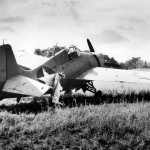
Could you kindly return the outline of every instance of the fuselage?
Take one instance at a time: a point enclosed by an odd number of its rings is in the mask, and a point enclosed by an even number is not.
[[[44,68],[47,73],[53,78],[53,74],[57,73],[61,73],[64,75],[63,79],[74,79],[83,73],[90,69],[94,67],[98,67],[103,66],[103,55],[101,54],[97,54],[89,52],[83,52],[81,51],[70,53],[69,55],[67,50],[61,50],[61,51],[57,53],[53,56],[45,63],[40,66],[34,70],[32,71],[28,71],[22,72],[24,75],[36,80],[37,80],[44,75],[43,74],[42,68]],[[62,83],[61,81],[62,87],[66,88],[64,87],[68,84],[69,80],[64,81]]]
[[[52,87],[53,87],[53,83],[54,79],[56,73],[63,74],[63,78],[60,80],[61,86],[62,86],[64,90],[76,88],[78,87],[79,88],[82,82],[77,83],[79,82],[76,80],[75,82],[71,79],[76,79],[76,78],[81,75],[85,72],[89,70],[94,67],[100,67],[104,66],[103,55],[101,54],[96,54],[92,52],[82,51],[74,51],[70,53],[66,50],[64,49],[60,51],[53,56],[49,58],[49,60],[40,66],[33,70],[29,71],[23,71],[22,69],[21,74],[23,74],[25,76],[41,82],[39,79],[43,78],[44,79],[42,83],[44,83]],[[43,67],[44,69],[48,75],[49,76],[45,76],[43,72]],[[45,80],[47,81],[48,79],[48,82],[45,82]]]
[[[94,67],[98,67],[99,65],[103,65],[102,55],[100,54],[97,55],[89,52],[78,52],[78,54],[73,57],[70,58],[70,57],[67,51],[65,50],[63,50],[61,51],[55,55],[56,56],[51,57],[49,61],[42,65],[46,70],[49,74],[53,72],[63,73],[65,76],[65,78],[75,78],[79,75],[88,70]]]

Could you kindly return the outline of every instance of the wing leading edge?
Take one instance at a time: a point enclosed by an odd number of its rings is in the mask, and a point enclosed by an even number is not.
[[[97,68],[93,68],[83,73],[83,74],[76,78],[78,80],[83,80],[100,81],[117,82],[135,83],[150,83],[150,72],[140,71],[133,70],[129,70],[115,69],[105,68],[95,67]]]
[[[37,96],[39,97],[46,93],[51,87],[34,80],[27,77],[21,75],[17,75],[17,76],[12,77],[5,81],[7,82],[5,84],[2,91],[5,92],[18,94],[30,96]]]

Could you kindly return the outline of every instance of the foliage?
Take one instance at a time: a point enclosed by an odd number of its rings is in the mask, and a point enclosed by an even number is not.
[[[139,57],[133,57],[125,62],[123,63],[124,62],[118,63],[117,59],[116,61],[115,58],[111,57],[110,57],[107,55],[103,55],[104,61],[104,62],[108,64],[108,66],[106,64],[105,67],[110,67],[118,68],[118,67],[122,69],[130,69],[145,68],[150,68],[150,62],[147,62],[143,60]],[[37,48],[36,50],[35,48],[34,54],[46,57],[50,57],[54,55],[54,53],[56,53],[63,49],[67,49],[66,47],[62,46],[58,46],[54,45],[56,46],[45,48],[47,49],[42,49],[42,50]],[[112,63],[112,67],[111,65]]]
[[[104,61],[104,62],[108,64],[109,65],[105,65],[105,67],[121,68],[122,69],[131,69],[146,68],[150,68],[150,62],[147,62],[143,60],[139,57],[133,57],[125,62],[118,63],[117,59],[116,61],[115,58],[111,57],[110,57],[107,55],[103,55]],[[67,48],[63,46],[59,46],[55,45],[51,48],[52,47],[45,48],[47,49],[42,49],[42,50],[37,48],[36,50],[35,48],[34,54],[46,57],[50,57],[54,55],[54,53],[56,53],[63,49],[67,49]],[[112,67],[111,65],[112,63]]]
[[[112,57],[107,56],[109,55],[103,55],[104,61],[105,62],[118,65],[120,64]]]
[[[50,57],[54,55],[54,53],[56,53],[63,49],[68,49],[66,47],[58,46],[53,46],[52,48],[48,47],[48,48],[42,50],[40,49],[35,49],[34,54],[46,57]],[[118,65],[120,64],[112,57],[107,56],[109,55],[103,55],[104,61],[107,63],[115,65],[115,64]],[[110,67],[109,65],[108,67]],[[107,65],[106,66],[107,68]]]
[[[42,50],[40,49],[35,49],[34,54],[46,57],[50,57],[54,55],[56,53],[63,49],[67,49],[65,47],[59,46],[53,46],[52,48],[48,47],[48,48]]]
[[[142,60],[140,57],[133,57],[124,63],[120,63],[121,67],[121,68],[126,69],[130,69],[145,68],[150,68],[150,63],[147,62]]]

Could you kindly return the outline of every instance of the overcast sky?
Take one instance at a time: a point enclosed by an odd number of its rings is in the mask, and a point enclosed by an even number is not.
[[[76,45],[82,50],[88,49],[86,38],[90,39],[94,47],[96,52],[106,54],[114,58],[120,62],[127,60],[133,57],[139,57],[150,62],[150,0],[82,0],[0,0],[0,39],[1,45],[4,38],[6,43],[8,43],[12,45],[14,51],[19,50],[25,50],[32,53],[35,48],[44,48],[51,47],[58,42],[58,45],[63,46],[69,47],[69,45]]]

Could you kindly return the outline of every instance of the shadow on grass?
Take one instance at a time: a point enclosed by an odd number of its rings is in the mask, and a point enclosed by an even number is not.
[[[48,99],[47,97],[43,97],[39,98],[35,97],[31,100],[29,101],[31,102],[25,102],[22,100],[20,103],[7,105],[4,104],[0,105],[0,111],[5,110],[9,112],[17,114],[22,113],[32,113],[36,114],[41,112],[43,111],[47,111],[50,106],[53,107],[53,104],[51,102],[51,98]],[[29,98],[25,98],[23,99],[28,99]]]
[[[145,102],[149,101],[150,97],[150,92],[146,91],[142,91],[138,93],[132,92],[131,92],[127,94],[118,94],[120,93],[115,94],[113,93],[105,94],[100,91],[94,96],[87,96],[79,94],[75,95],[74,95],[71,97],[65,96],[65,95],[60,97],[60,102],[61,102],[65,105],[61,107],[77,107],[85,105],[97,105],[105,103],[120,103],[125,102],[129,103],[140,102]],[[29,102],[24,102],[23,99],[20,103],[7,105],[3,104],[4,105],[0,105],[0,111],[4,111],[5,110],[12,113],[32,113],[36,114],[41,112],[44,111],[48,111],[46,110],[55,108],[54,104],[52,102],[52,98],[50,97],[43,97],[39,98],[35,97]],[[27,99],[29,98],[24,98]]]
[[[113,92],[107,93],[103,93],[100,91],[98,91],[95,96],[76,95],[75,95],[72,97],[64,97],[66,96],[61,97],[61,101],[63,101],[65,105],[71,107],[83,105],[97,105],[105,103],[120,103],[125,102],[129,103],[142,102],[146,102],[150,100],[150,91],[142,91],[138,93],[133,92],[135,91],[125,94],[127,93],[116,93],[114,94]]]

